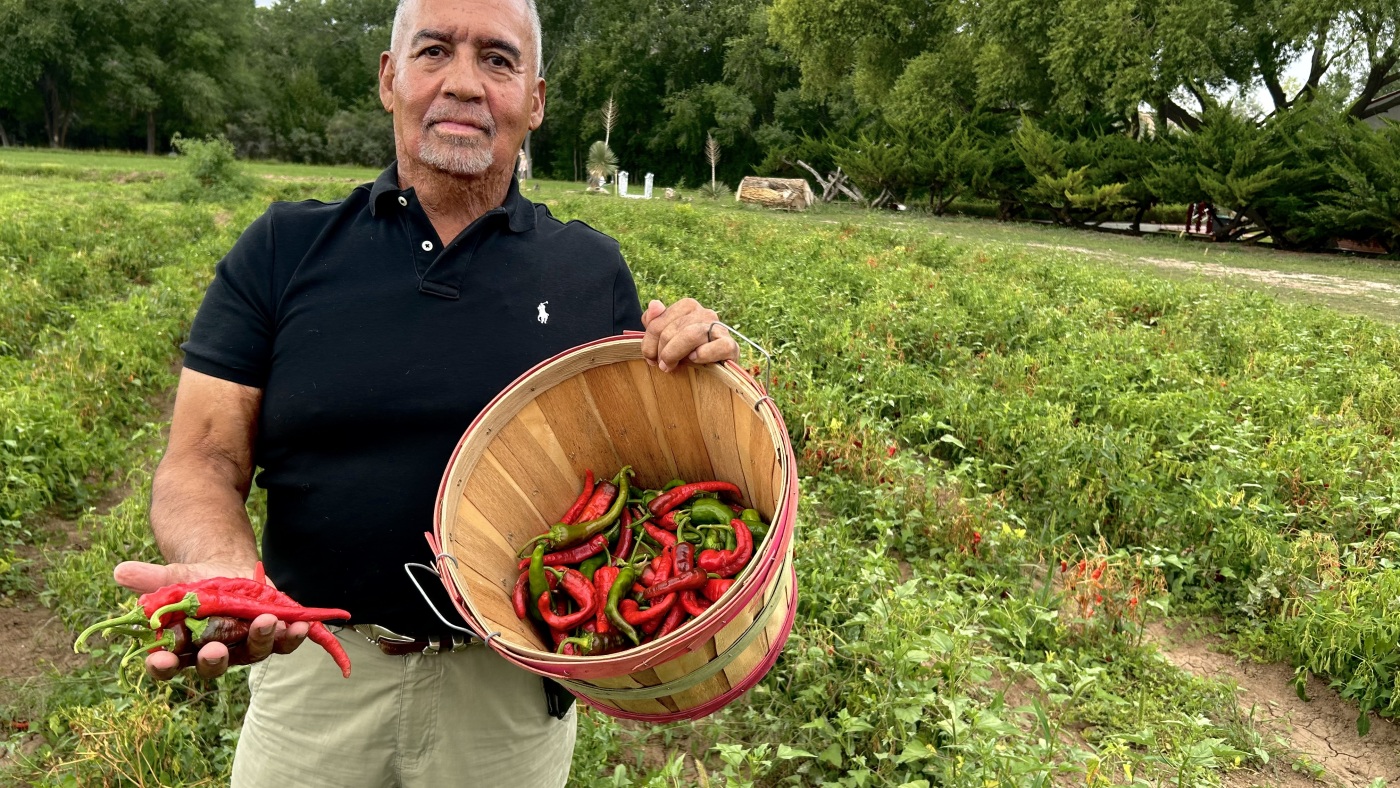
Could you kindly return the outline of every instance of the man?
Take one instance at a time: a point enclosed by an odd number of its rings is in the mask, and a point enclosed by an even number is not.
[[[116,567],[116,581],[136,591],[211,576],[252,576],[259,552],[243,505],[256,467],[269,498],[262,554],[269,579],[304,605],[346,608],[359,626],[336,632],[354,664],[346,681],[319,648],[299,648],[307,627],[259,615],[241,646],[206,645],[191,662],[201,677],[219,677],[229,665],[251,663],[252,700],[234,764],[234,786],[556,786],[566,781],[574,738],[574,711],[557,703],[549,715],[543,680],[511,667],[480,644],[465,645],[433,616],[401,570],[406,561],[423,561],[437,484],[456,441],[479,410],[513,378],[546,357],[587,340],[645,326],[644,355],[663,370],[737,357],[737,347],[707,310],[688,298],[668,308],[654,300],[643,313],[615,241],[578,222],[563,224],[521,197],[511,175],[525,134],[542,123],[546,89],[539,73],[539,22],[532,0],[400,0],[390,51],[380,57],[380,99],[394,117],[397,164],[338,203],[277,204],[250,226],[219,267],[191,330],[165,457],[156,474],[150,520],[168,566],[131,562]],[[166,680],[185,666],[171,653],[156,653],[146,659],[150,675]]]

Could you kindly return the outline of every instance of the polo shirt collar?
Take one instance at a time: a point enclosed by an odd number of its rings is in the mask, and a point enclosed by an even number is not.
[[[506,197],[498,210],[502,210],[508,220],[508,228],[515,233],[521,233],[534,229],[536,222],[536,214],[533,203],[522,196],[519,187],[518,180],[512,176]],[[394,209],[398,197],[408,190],[400,190],[396,161],[391,164],[376,178],[370,189],[370,204],[371,214],[377,218],[385,211]]]

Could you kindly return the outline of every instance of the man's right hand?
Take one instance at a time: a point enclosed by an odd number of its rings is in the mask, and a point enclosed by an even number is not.
[[[168,651],[160,651],[147,655],[145,663],[147,673],[156,681],[170,680],[185,667],[194,667],[202,678],[215,678],[225,673],[229,666],[256,663],[274,653],[285,654],[295,650],[307,636],[309,624],[305,622],[283,623],[271,614],[262,614],[251,622],[247,639],[231,649],[222,643],[208,643],[195,655],[180,656]],[[171,584],[197,581],[213,577],[253,577],[252,568],[212,562],[164,565],[130,561],[119,564],[113,572],[116,582],[138,594],[143,594]]]

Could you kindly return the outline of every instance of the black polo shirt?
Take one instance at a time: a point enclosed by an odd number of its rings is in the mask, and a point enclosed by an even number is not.
[[[408,635],[424,636],[445,631],[405,576],[404,562],[432,562],[423,534],[430,529],[438,484],[454,446],[479,411],[513,379],[540,361],[575,345],[641,327],[639,298],[616,241],[578,221],[563,223],[521,195],[514,180],[503,204],[482,216],[444,247],[411,189],[399,190],[395,165],[370,184],[362,185],[340,202],[275,203],[247,229],[219,265],[184,346],[186,368],[264,390],[255,448],[258,485],[268,490],[263,552],[267,575],[302,605],[347,608],[356,622],[379,624]]]

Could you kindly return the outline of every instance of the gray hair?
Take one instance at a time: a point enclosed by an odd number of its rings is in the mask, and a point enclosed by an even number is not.
[[[542,37],[541,23],[535,0],[523,0],[526,6],[527,14],[536,51],[536,74],[538,77],[543,70]],[[391,36],[390,51],[398,55],[400,44],[408,33],[405,29],[407,22],[406,8],[415,0],[398,0]]]

